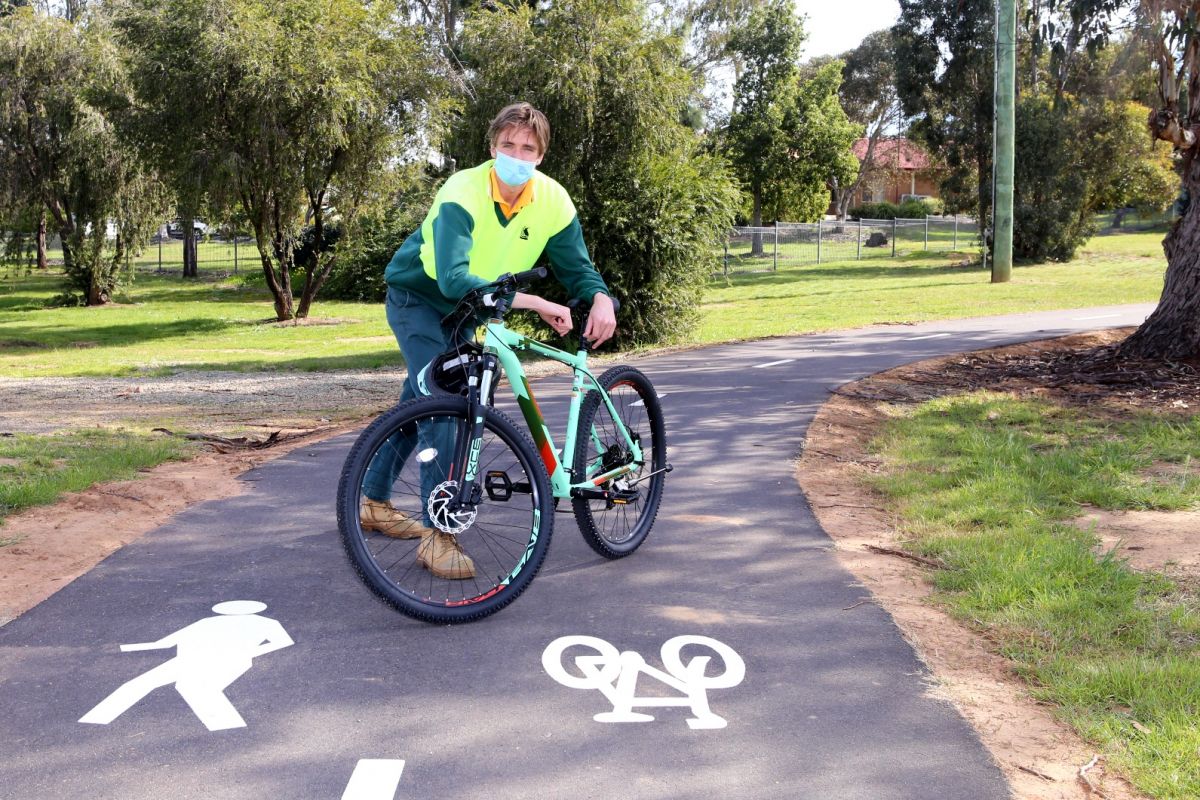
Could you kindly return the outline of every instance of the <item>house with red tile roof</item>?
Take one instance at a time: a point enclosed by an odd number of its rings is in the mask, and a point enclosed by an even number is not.
[[[939,187],[942,176],[941,171],[928,152],[918,144],[902,136],[880,139],[875,146],[871,171],[864,179],[851,206],[867,202],[884,202],[899,203],[909,195],[933,197],[939,197]],[[865,159],[868,148],[868,138],[860,138],[853,145],[853,152],[860,162]]]

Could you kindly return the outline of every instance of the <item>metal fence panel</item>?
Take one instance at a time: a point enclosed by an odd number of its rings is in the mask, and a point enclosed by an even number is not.
[[[198,237],[196,244],[198,270],[204,271],[234,273],[248,270],[257,271],[262,268],[255,241],[251,236],[225,237],[214,235]],[[155,235],[142,251],[131,256],[130,261],[134,269],[141,271],[170,272],[181,272],[183,264],[183,241],[172,237]],[[52,266],[61,266],[63,262],[61,243],[56,236],[47,240],[47,261]],[[9,268],[31,266],[33,259],[31,244],[28,252],[19,257],[1,258],[0,264]]]
[[[962,217],[929,217],[924,219],[820,221],[815,223],[780,223],[771,227],[734,227],[728,235],[723,266],[724,273],[764,271],[839,261],[897,257],[920,252],[946,252],[978,249],[978,226],[973,219]]]

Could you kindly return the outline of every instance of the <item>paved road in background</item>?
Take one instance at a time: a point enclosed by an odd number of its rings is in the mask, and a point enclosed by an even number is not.
[[[339,547],[334,512],[336,481],[352,436],[301,448],[244,475],[245,495],[195,506],[115,555],[0,631],[0,798],[173,798],[638,798],[788,798],[988,800],[1008,797],[1005,780],[953,707],[929,695],[929,675],[887,616],[840,566],[792,477],[807,422],[835,386],[885,368],[941,354],[1142,321],[1152,306],[1126,306],[866,329],[714,347],[636,360],[664,396],[672,473],[657,525],[644,547],[630,559],[608,563],[585,546],[570,515],[559,515],[547,562],[525,595],[497,615],[473,624],[441,628],[411,621],[378,602],[357,579]],[[704,636],[726,644],[746,665],[739,685],[707,691],[709,708],[729,724],[720,730],[692,730],[688,707],[634,708],[655,720],[635,723],[598,723],[593,717],[614,707],[599,690],[564,687],[543,669],[542,653],[552,641],[570,635],[597,637],[661,670],[660,647],[675,636]],[[146,695],[106,725],[78,721],[116,688],[140,683]],[[277,649],[240,664],[219,659],[212,637],[274,642]],[[534,385],[549,416],[562,416],[562,392],[543,380]],[[642,673],[638,696],[681,697],[680,692]],[[258,614],[213,612],[212,607],[231,600],[266,604]],[[185,629],[161,649],[120,651],[121,644],[152,643]],[[208,730],[229,723],[230,707],[245,726]],[[242,605],[222,610],[247,613],[262,607]]]

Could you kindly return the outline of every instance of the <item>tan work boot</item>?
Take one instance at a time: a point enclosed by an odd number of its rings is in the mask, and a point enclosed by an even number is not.
[[[389,501],[378,501],[363,497],[360,507],[360,520],[363,530],[376,531],[388,537],[403,539],[416,539],[428,534],[432,531],[423,525],[420,519],[415,519],[395,509]]]
[[[454,536],[440,531],[431,532],[422,539],[417,551],[417,561],[436,577],[452,580],[461,580],[475,577],[475,570],[473,560],[465,554]]]

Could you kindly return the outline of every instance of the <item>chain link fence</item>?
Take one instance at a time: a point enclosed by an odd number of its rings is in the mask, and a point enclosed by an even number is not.
[[[734,227],[727,238],[723,261],[723,273],[770,271],[784,267],[873,258],[890,258],[920,252],[948,252],[978,248],[979,230],[975,220],[965,217],[928,217],[923,219],[821,221],[814,223],[779,223],[773,227]]]

